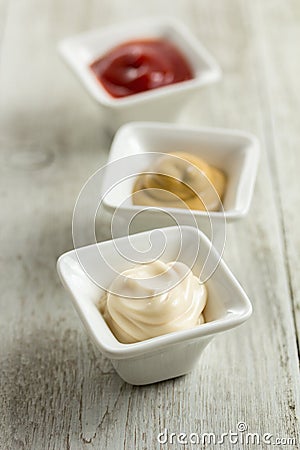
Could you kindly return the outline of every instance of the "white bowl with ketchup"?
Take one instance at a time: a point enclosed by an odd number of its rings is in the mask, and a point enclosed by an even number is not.
[[[59,50],[64,59],[73,70],[93,98],[103,107],[105,114],[105,120],[110,129],[114,132],[120,125],[129,121],[142,120],[151,120],[168,121],[176,118],[182,107],[182,103],[190,97],[202,86],[219,80],[221,76],[220,68],[212,56],[186,27],[178,21],[170,18],[158,18],[146,20],[140,20],[103,29],[96,30],[65,39],[59,44]]]
[[[226,233],[226,224],[243,218],[248,212],[252,199],[260,153],[259,142],[256,137],[249,133],[243,131],[217,128],[201,127],[195,127],[184,125],[153,122],[135,122],[122,126],[116,134],[112,143],[102,185],[102,202],[109,219],[113,236],[118,237],[159,227],[170,226],[178,224],[182,225],[195,226],[205,233],[221,253],[225,243]],[[226,175],[226,180],[224,193],[219,210],[214,211],[183,208],[173,208],[168,205],[164,207],[146,206],[136,204],[131,200],[135,181],[140,173],[150,170],[153,160],[160,158],[163,152],[183,151],[198,157],[220,170]],[[101,224],[101,215],[99,215],[99,227]]]
[[[142,385],[156,382],[187,374],[197,363],[202,352],[214,336],[242,324],[249,318],[252,312],[252,306],[246,294],[208,239],[202,232],[193,227],[170,227],[150,231],[83,247],[66,253],[59,258],[57,265],[58,272],[63,284],[70,294],[75,308],[90,338],[103,355],[110,359],[115,369],[122,379],[131,384]],[[178,261],[188,265],[194,275],[204,282],[207,290],[207,301],[203,314],[206,322],[191,328],[173,332],[130,344],[120,343],[112,332],[101,314],[97,305],[104,292],[109,288],[116,274],[132,267],[137,253],[143,256],[143,262],[153,261],[153,254],[159,255],[159,259],[165,262]]]

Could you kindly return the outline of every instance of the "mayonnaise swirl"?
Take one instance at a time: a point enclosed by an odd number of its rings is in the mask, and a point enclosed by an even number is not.
[[[195,210],[202,210],[215,211],[220,209],[222,198],[224,194],[226,182],[226,177],[224,173],[215,167],[208,164],[200,158],[192,154],[185,152],[172,152],[158,157],[152,166],[148,167],[146,172],[139,175],[134,185],[133,190],[132,200],[134,204],[138,205],[181,208],[189,208]]]
[[[121,343],[133,343],[176,331],[192,328],[204,322],[203,312],[207,298],[207,292],[205,287],[185,264],[178,262],[165,263],[160,260],[153,263],[138,265],[120,274],[112,283],[109,290],[100,300],[100,310],[114,335]]]

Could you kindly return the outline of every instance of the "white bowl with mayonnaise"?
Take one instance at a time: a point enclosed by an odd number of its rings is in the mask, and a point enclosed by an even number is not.
[[[190,372],[198,361],[203,350],[215,335],[240,325],[250,317],[252,309],[249,299],[233,275],[205,235],[194,227],[170,227],[149,231],[91,245],[70,251],[59,258],[57,266],[62,283],[69,292],[79,316],[83,323],[88,334],[96,346],[112,363],[115,369],[122,379],[131,384],[140,385],[152,383],[179,376]],[[138,263],[149,263],[158,260],[164,265],[176,260],[180,267],[188,266],[194,275],[188,281],[184,281],[180,288],[192,290],[186,296],[187,305],[180,306],[181,310],[176,311],[176,303],[171,297],[162,313],[161,325],[165,334],[150,338],[146,337],[152,321],[157,321],[157,304],[150,308],[151,314],[147,315],[144,303],[136,303],[135,311],[131,311],[131,317],[137,317],[136,310],[141,324],[149,321],[144,333],[138,335],[139,341],[132,343],[122,343],[117,339],[99,310],[99,302],[107,290],[111,291],[111,287],[119,274],[132,269]],[[131,297],[113,304],[118,314],[123,314],[127,302],[133,305]],[[191,318],[185,313],[188,306],[193,316],[196,310],[200,320],[193,323],[191,329],[187,323]],[[168,313],[171,321],[175,318],[176,331],[165,326]],[[121,321],[119,325],[127,332],[122,336],[133,333],[131,326],[125,328]],[[196,277],[205,281],[204,286],[195,284]],[[182,317],[182,327],[177,318]]]
[[[125,125],[119,129],[112,143],[102,186],[102,198],[104,207],[113,217],[113,237],[122,236],[128,232],[128,223],[132,232],[139,232],[158,227],[171,226],[177,223],[181,225],[198,226],[215,244],[215,238],[220,241],[225,240],[226,230],[226,224],[240,219],[246,215],[249,210],[254,188],[260,152],[259,143],[256,137],[249,133],[241,131],[228,129],[201,127],[193,127],[185,125],[160,123],[156,122],[136,122]],[[137,205],[132,201],[132,193],[138,175],[153,165],[153,158],[158,157],[163,153],[186,152],[195,157],[199,157],[210,166],[220,170],[226,175],[225,191],[220,210],[212,211],[191,210],[166,206],[157,208]],[[217,249],[221,250],[221,246],[217,245]]]
[[[155,17],[135,20],[100,29],[91,30],[65,39],[59,44],[59,52],[91,96],[99,105],[103,113],[103,119],[110,131],[115,132],[122,124],[135,120],[173,120],[180,114],[183,104],[194,96],[202,87],[220,80],[221,76],[221,71],[215,59],[189,29],[180,21],[170,17]],[[193,69],[194,75],[191,80],[121,98],[113,98],[96,79],[89,66],[93,61],[115,46],[133,39],[148,39],[164,38],[169,40],[178,47],[187,58]]]

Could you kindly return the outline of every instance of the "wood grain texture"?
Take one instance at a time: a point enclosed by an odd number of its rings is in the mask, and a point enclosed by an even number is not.
[[[116,0],[29,0],[0,2],[0,123],[1,273],[0,321],[1,389],[0,448],[4,450],[158,449],[157,434],[165,428],[172,432],[214,432],[218,434],[235,429],[238,421],[246,421],[250,431],[297,438],[298,445],[283,448],[299,448],[299,361],[296,326],[300,329],[299,241],[299,147],[300,65],[298,45],[300,36],[300,5],[297,0],[254,2],[227,0],[208,2],[204,0],[140,2],[133,0],[123,3]],[[101,116],[96,106],[57,57],[56,46],[59,39],[86,29],[159,13],[171,14],[185,21],[217,58],[224,72],[223,82],[202,90],[182,112],[181,123],[241,128],[255,133],[262,142],[262,155],[251,212],[247,218],[229,229],[225,258],[254,303],[254,315],[247,324],[214,340],[207,348],[196,370],[188,376],[146,387],[132,387],[121,381],[110,364],[90,344],[57,277],[55,267],[57,256],[71,248],[71,216],[76,196],[87,177],[106,160],[110,141],[101,126]],[[232,449],[229,443],[220,448]]]
[[[256,11],[257,21],[261,38],[260,54],[261,68],[265,83],[265,116],[270,134],[268,147],[270,153],[269,162],[274,175],[273,180],[278,202],[285,256],[285,263],[295,322],[298,332],[298,353],[299,351],[300,316],[300,288],[298,276],[300,265],[300,238],[299,234],[300,224],[297,212],[297,205],[300,188],[299,170],[300,156],[298,149],[300,144],[300,135],[296,130],[300,130],[300,99],[299,82],[300,60],[296,57],[295,44],[300,38],[300,9],[299,2],[290,2],[288,10],[279,2],[275,2],[271,10],[273,18],[264,24],[264,18],[270,14],[270,6],[263,8],[259,2]]]

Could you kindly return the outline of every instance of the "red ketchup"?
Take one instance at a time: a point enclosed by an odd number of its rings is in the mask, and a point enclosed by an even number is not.
[[[111,96],[117,98],[124,97],[146,91],[184,81],[189,80],[193,78],[193,72],[190,64],[182,52],[172,43],[165,39],[146,39],[144,40],[134,40],[127,42],[115,47],[91,64],[90,67],[99,81]]]

